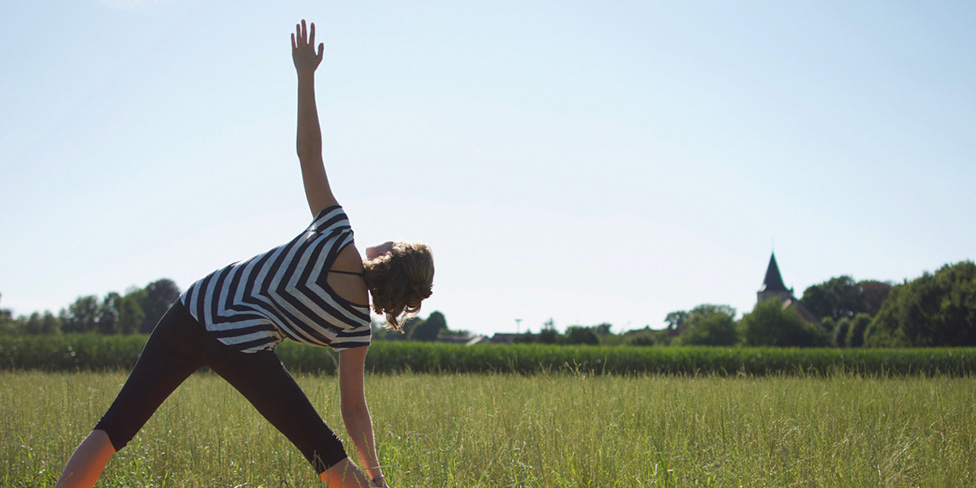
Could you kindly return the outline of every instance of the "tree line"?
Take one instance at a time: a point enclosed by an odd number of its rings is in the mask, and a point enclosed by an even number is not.
[[[665,329],[646,328],[615,334],[609,322],[591,326],[572,325],[560,334],[550,318],[536,334],[530,331],[512,336],[512,342],[525,343],[659,346],[676,345],[822,347],[919,347],[976,346],[976,264],[964,260],[898,285],[872,280],[857,281],[846,274],[808,287],[799,301],[820,323],[814,323],[804,319],[796,308],[778,299],[761,302],[738,320],[736,308],[727,305],[703,304],[690,309],[672,312],[665,316]],[[10,310],[0,309],[0,333],[13,334],[101,333],[106,334],[148,333],[181,293],[172,280],[159,279],[142,288],[130,288],[124,295],[112,292],[103,297],[82,296],[56,315],[48,311],[14,317]],[[403,332],[388,331],[374,323],[373,332],[375,340],[429,341],[468,337],[468,332],[449,329],[443,313],[434,310],[426,319],[414,317],[404,321]]]
[[[857,281],[848,275],[836,277],[807,288],[799,301],[817,319],[816,323],[804,319],[797,306],[776,298],[757,303],[753,309],[737,320],[737,310],[729,305],[703,304],[690,309],[672,312],[666,316],[664,330],[648,327],[619,334],[612,334],[610,323],[587,327],[570,325],[564,334],[557,333],[550,319],[537,335],[529,332],[515,338],[515,342],[656,346],[679,345],[714,346],[849,347],[921,347],[976,346],[976,263],[965,261],[952,265],[945,265],[934,273],[925,272],[921,277],[895,285],[874,280]]]
[[[178,299],[181,292],[172,280],[164,278],[150,283],[145,288],[131,287],[123,294],[111,292],[100,298],[95,295],[82,296],[56,314],[49,311],[34,312],[29,315],[14,316],[10,309],[0,309],[0,333],[28,335],[70,333],[128,334],[141,333],[149,333],[173,302]]]

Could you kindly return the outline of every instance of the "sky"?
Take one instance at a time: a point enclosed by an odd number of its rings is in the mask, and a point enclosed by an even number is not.
[[[295,152],[296,80],[288,38],[301,18],[314,22],[327,51],[315,79],[326,166],[334,192],[351,219],[359,249],[388,240],[425,241],[435,251],[435,286],[420,315],[441,310],[451,328],[485,334],[539,329],[551,318],[557,328],[610,322],[615,332],[663,325],[666,314],[706,303],[732,305],[742,314],[751,311],[773,250],[787,286],[800,298],[807,287],[841,275],[901,283],[951,263],[974,259],[976,239],[976,3],[944,1],[773,2],[531,1],[224,2],[177,0],[36,1],[0,3],[0,306],[21,314],[63,308],[82,295],[101,295],[169,277],[183,290],[213,270],[289,241],[310,223]]]

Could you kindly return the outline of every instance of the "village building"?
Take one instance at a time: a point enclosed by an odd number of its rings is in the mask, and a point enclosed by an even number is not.
[[[757,303],[761,303],[767,300],[776,299],[781,301],[783,310],[794,308],[805,321],[815,324],[820,325],[818,318],[794,296],[792,288],[787,288],[784,283],[774,254],[772,252],[763,283],[757,293]]]

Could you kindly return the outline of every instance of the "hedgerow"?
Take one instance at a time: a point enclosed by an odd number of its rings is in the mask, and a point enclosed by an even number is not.
[[[692,375],[700,374],[761,376],[775,374],[826,375],[838,372],[869,375],[969,375],[976,372],[976,348],[913,348],[909,349],[831,348],[658,347],[521,344],[507,345],[483,344],[468,346],[444,343],[375,341],[368,352],[366,370],[372,373],[416,372],[421,373],[508,373],[531,374],[564,371],[587,374],[669,374]],[[32,336],[0,336],[0,370],[87,371],[130,369],[134,365],[147,338],[139,335],[111,336],[89,334],[84,335]],[[277,347],[277,354],[291,371],[332,374],[337,370],[337,354],[327,348],[312,347],[286,341]]]

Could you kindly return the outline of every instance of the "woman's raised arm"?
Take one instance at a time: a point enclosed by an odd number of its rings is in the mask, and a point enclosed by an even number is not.
[[[322,139],[314,92],[314,72],[323,59],[324,45],[320,42],[316,53],[315,40],[315,24],[311,23],[307,30],[304,18],[291,36],[293,59],[298,78],[297,154],[300,160],[305,191],[310,210],[313,217],[325,208],[337,204],[327,178],[322,155]]]

